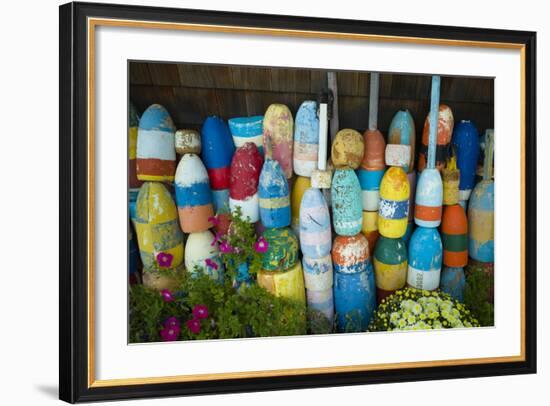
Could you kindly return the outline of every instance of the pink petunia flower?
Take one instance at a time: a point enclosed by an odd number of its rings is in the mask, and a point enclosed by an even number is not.
[[[264,237],[260,237],[254,246],[256,252],[260,253],[264,253],[267,252],[268,248],[269,245],[267,241]]]
[[[173,302],[174,300],[174,298],[171,292],[167,289],[163,289],[161,292],[161,295],[165,303],[166,302]]]
[[[173,259],[173,255],[169,253],[161,252],[156,255],[157,262],[160,267],[164,267],[166,268],[171,266]]]
[[[164,325],[165,328],[180,328],[180,321],[174,316],[172,316],[165,320]]]
[[[234,252],[233,251],[233,249],[230,244],[226,241],[222,241],[219,246],[221,252],[226,254]]]
[[[212,224],[214,225],[212,226],[218,226],[220,222],[220,220],[216,217],[218,216],[212,216],[208,218],[208,221]]]
[[[187,321],[186,323],[187,327],[191,332],[195,334],[199,334],[201,330],[201,326],[200,321],[198,318],[194,318],[192,319]]]
[[[213,246],[217,245],[215,244],[221,242],[221,235],[220,233],[216,233],[213,240],[212,241],[210,245]]]
[[[160,334],[162,341],[175,341],[177,340],[180,333],[180,327],[166,327],[160,331]]]
[[[218,264],[211,259],[209,258],[208,257],[205,261],[207,267],[212,268],[216,270],[218,269]]]
[[[193,309],[193,314],[196,319],[204,319],[208,317],[209,313],[208,314],[208,309],[206,305],[195,305]]]

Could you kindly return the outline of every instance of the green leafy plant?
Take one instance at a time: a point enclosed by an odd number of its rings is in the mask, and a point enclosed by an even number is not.
[[[467,269],[466,276],[466,283],[464,295],[464,302],[472,311],[478,319],[482,326],[494,326],[494,305],[490,295],[494,287],[494,280],[491,274],[487,273],[484,269],[480,267],[471,266]]]
[[[375,313],[369,325],[368,331],[416,330],[470,327],[479,327],[479,323],[467,306],[455,300],[448,294],[438,291],[427,291],[406,287],[383,299]]]

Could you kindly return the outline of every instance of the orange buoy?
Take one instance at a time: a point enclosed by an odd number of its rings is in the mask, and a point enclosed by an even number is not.
[[[468,260],[468,221],[464,209],[458,203],[450,206],[445,206],[443,211],[442,224],[443,262],[445,266],[454,268],[467,266]]]

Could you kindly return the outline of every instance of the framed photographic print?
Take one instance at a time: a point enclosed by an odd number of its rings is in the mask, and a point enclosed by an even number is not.
[[[60,6],[60,398],[69,402],[299,388],[530,373],[536,372],[536,156],[535,33],[531,32],[81,3]]]

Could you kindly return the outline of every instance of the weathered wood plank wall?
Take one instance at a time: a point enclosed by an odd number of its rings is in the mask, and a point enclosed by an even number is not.
[[[263,114],[269,104],[277,102],[286,104],[294,114],[303,100],[314,99],[326,82],[326,74],[322,71],[302,69],[241,67],[192,64],[177,64],[132,62],[130,66],[130,97],[141,112],[151,103],[159,103],[165,106],[171,114],[178,128],[190,128],[199,129],[206,116],[214,114],[226,119],[231,117]],[[386,132],[396,110],[408,108],[415,121],[417,133],[422,131],[423,122],[429,110],[430,76],[391,74],[380,74],[379,129]],[[493,127],[494,110],[493,105],[494,83],[491,79],[450,77],[442,76],[441,102],[451,106],[456,121],[463,119],[473,119],[480,131]],[[369,74],[361,72],[338,72],[340,128],[350,127],[363,132],[368,124]]]

